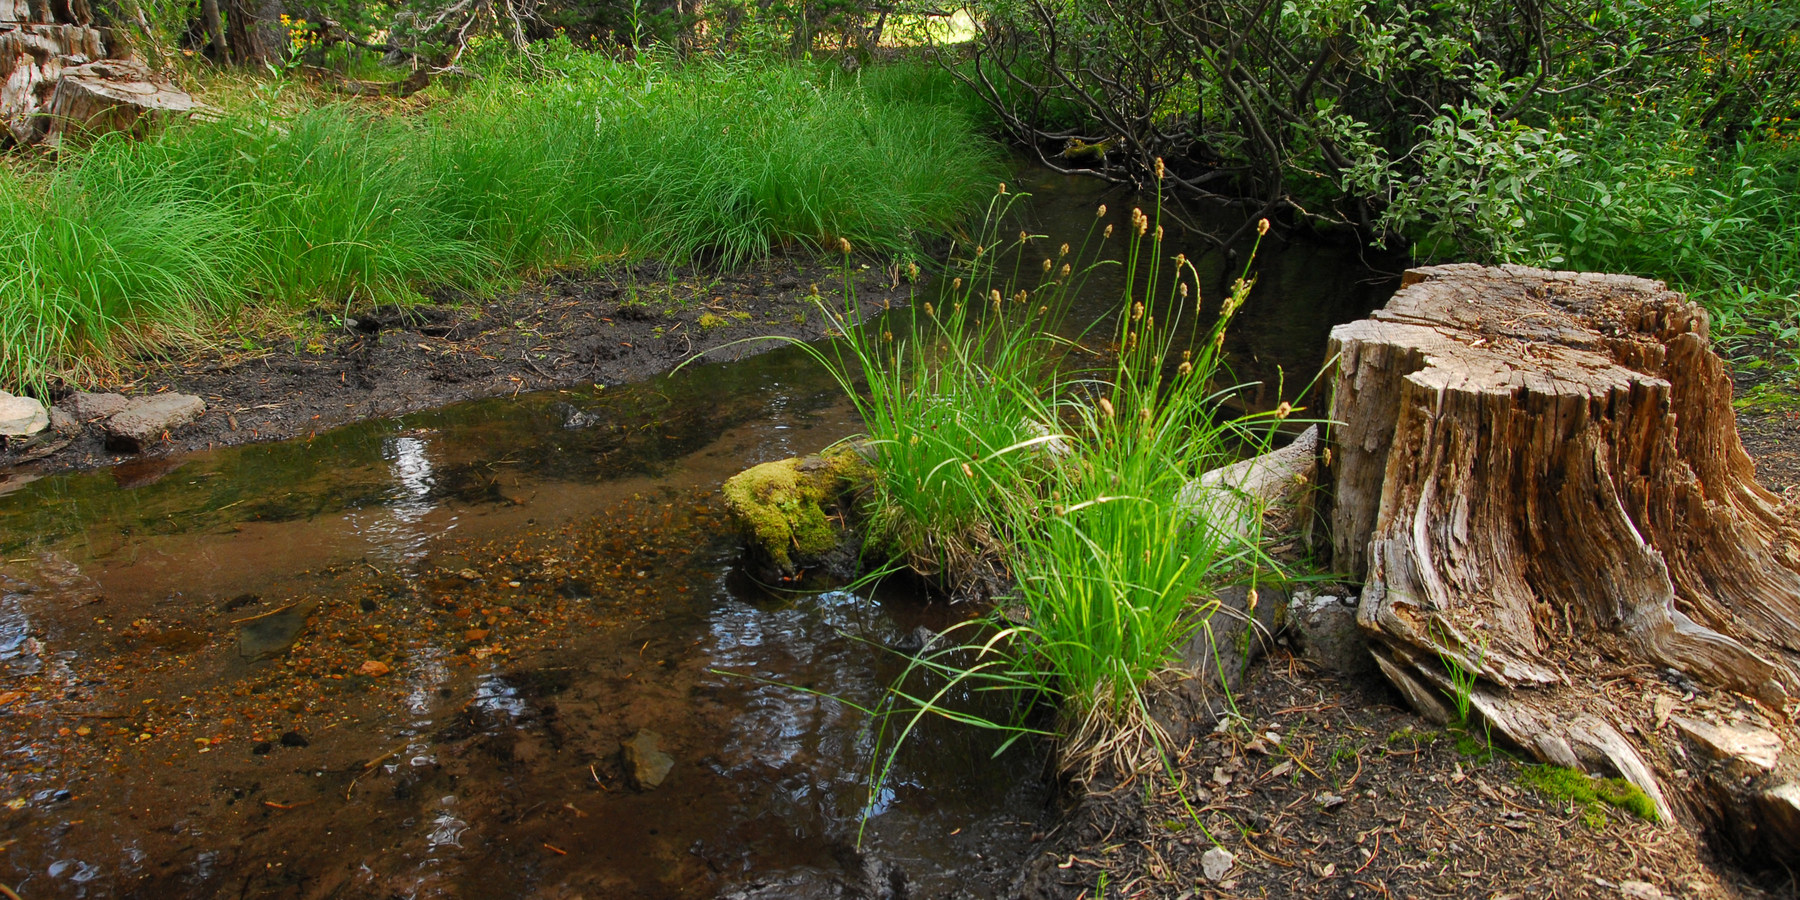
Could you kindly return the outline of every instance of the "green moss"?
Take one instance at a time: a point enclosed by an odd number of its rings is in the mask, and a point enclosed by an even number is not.
[[[1626,780],[1617,778],[1597,779],[1575,770],[1551,765],[1529,765],[1522,768],[1521,780],[1544,796],[1566,801],[1583,809],[1583,822],[1594,828],[1600,828],[1605,822],[1603,805],[1611,805],[1652,823],[1660,820],[1654,803],[1640,788]]]
[[[709,330],[726,325],[727,323],[725,318],[711,313],[701,314],[698,320],[698,325],[703,329]]]
[[[840,539],[840,529],[830,521],[826,508],[845,492],[873,480],[874,471],[856,450],[839,446],[817,456],[786,459],[757,466],[731,477],[723,487],[727,506],[748,538],[763,548],[775,563],[788,572],[795,569],[794,557],[816,556],[834,548]]]

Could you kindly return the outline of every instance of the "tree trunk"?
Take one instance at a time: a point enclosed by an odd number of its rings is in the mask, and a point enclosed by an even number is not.
[[[225,34],[231,62],[240,66],[261,66],[270,59],[269,49],[264,46],[257,10],[259,6],[258,0],[224,0]]]
[[[209,43],[212,48],[214,62],[223,65],[229,62],[229,53],[224,34],[219,0],[201,0],[202,17]]]
[[[1337,366],[1327,462],[1335,568],[1366,581],[1358,616],[1382,670],[1420,711],[1443,721],[1461,713],[1539,760],[1627,778],[1643,789],[1662,812],[1719,826],[1747,853],[1800,854],[1800,802],[1800,762],[1789,704],[1800,683],[1800,516],[1760,486],[1736,433],[1729,375],[1709,344],[1706,313],[1658,283],[1635,278],[1461,265],[1412,270],[1399,294],[1370,318],[1333,329],[1331,347]],[[1744,739],[1709,741],[1694,735],[1721,728]]]

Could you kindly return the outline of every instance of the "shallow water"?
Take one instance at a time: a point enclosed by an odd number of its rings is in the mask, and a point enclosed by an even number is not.
[[[856,428],[834,385],[796,349],[726,365],[698,365],[648,382],[502,398],[344,428],[303,441],[245,447],[0,486],[0,880],[26,896],[263,897],[705,897],[732,890],[767,897],[848,896],[868,882],[907,878],[914,897],[993,897],[1053,814],[1036,747],[992,759],[992,736],[934,723],[911,743],[857,842],[874,747],[861,713],[829,696],[868,706],[900,666],[882,646],[967,615],[909,591],[780,593],[749,582],[716,496],[719,483],[748,465],[821,449]],[[1390,287],[1361,268],[1351,251],[1301,245],[1263,255],[1259,287],[1230,344],[1241,378],[1318,368],[1326,329],[1375,305]],[[1083,179],[1036,176],[1046,189],[1026,224],[1053,233],[1085,228],[1094,203],[1121,201]],[[654,791],[633,791],[619,761],[619,743],[642,728],[656,731],[675,765]],[[1225,263],[1213,256],[1201,267],[1222,282]],[[1094,316],[1115,288],[1095,286]]]

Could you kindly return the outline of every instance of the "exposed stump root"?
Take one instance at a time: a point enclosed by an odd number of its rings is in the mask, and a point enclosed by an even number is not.
[[[1630,277],[1458,265],[1412,270],[1399,294],[1370,318],[1333,329],[1331,352],[1337,359],[1331,433],[1322,453],[1331,500],[1334,567],[1366,582],[1357,620],[1371,635],[1380,670],[1427,716],[1448,720],[1462,699],[1494,735],[1542,761],[1627,778],[1645,791],[1663,816],[1710,824],[1751,857],[1800,859],[1800,762],[1792,701],[1800,687],[1800,524],[1793,509],[1759,486],[1737,433],[1728,374],[1710,345],[1706,314],[1660,283]]]
[[[820,569],[837,579],[854,576],[861,538],[848,523],[852,495],[873,481],[874,469],[856,448],[840,445],[816,455],[761,464],[729,478],[723,488],[726,506],[747,541],[751,567],[757,576],[768,581],[794,581],[809,570]]]

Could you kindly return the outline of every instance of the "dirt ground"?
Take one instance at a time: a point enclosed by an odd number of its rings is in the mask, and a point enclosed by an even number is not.
[[[346,315],[322,317],[320,332],[277,342],[253,336],[254,350],[233,350],[237,338],[220,339],[218,348],[170,361],[143,360],[117,384],[83,386],[135,395],[174,391],[198,395],[209,405],[202,419],[172,434],[147,457],[239,444],[302,437],[355,421],[399,415],[477,398],[575,386],[640,380],[665,372],[700,352],[715,360],[738,359],[779,345],[762,337],[816,339],[830,327],[819,307],[819,294],[835,313],[841,308],[845,273],[804,254],[788,254],[727,272],[652,264],[593,273],[564,273],[516,293],[482,302],[444,293],[431,305],[350,309]],[[38,441],[0,454],[0,471],[43,472],[117,464],[131,457],[108,453],[96,428],[88,428],[71,442]],[[864,310],[905,302],[912,287],[893,270],[857,263],[852,274],[857,301]]]
[[[1432,729],[1374,675],[1358,683],[1306,671],[1306,663],[1283,650],[1260,665],[1235,701],[1242,718],[1184,753],[1178,786],[1165,778],[1141,779],[1080,802],[1028,863],[1019,877],[1018,896],[1032,900],[1123,898],[1581,898],[1751,898],[1796,896],[1792,874],[1746,875],[1685,828],[1653,825],[1611,806],[1586,807],[1542,794],[1523,779],[1523,764],[1463,736]],[[1222,878],[1207,879],[1202,860],[1215,843],[1236,857]]]

